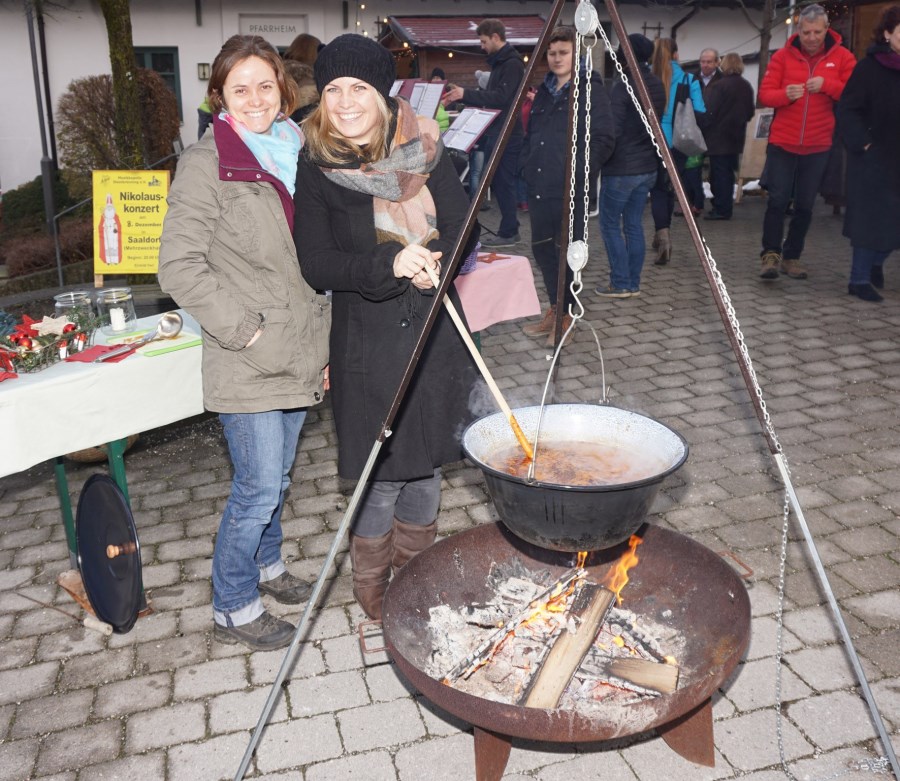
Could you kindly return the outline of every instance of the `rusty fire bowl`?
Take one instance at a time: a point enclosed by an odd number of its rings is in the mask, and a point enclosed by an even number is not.
[[[574,557],[558,552],[541,550],[518,539],[499,524],[490,523],[444,538],[412,559],[391,582],[384,600],[383,631],[388,651],[404,676],[424,695],[445,711],[492,733],[529,739],[568,742],[605,740],[636,734],[661,725],[673,725],[704,707],[709,710],[708,698],[730,675],[746,649],[750,635],[750,600],[741,578],[718,554],[681,534],[650,524],[639,530],[644,542],[636,550],[641,561],[629,572],[631,579],[623,591],[624,606],[657,623],[672,623],[684,633],[686,644],[677,661],[681,672],[676,692],[618,708],[614,714],[591,716],[572,710],[532,708],[487,700],[448,686],[424,672],[432,653],[430,609],[439,605],[460,606],[485,603],[492,597],[487,576],[493,564],[505,565],[517,557],[526,568],[549,571],[556,578],[574,564]],[[587,564],[590,580],[600,582],[627,546],[592,553]],[[708,754],[712,765],[712,716],[708,713]],[[697,761],[690,752],[682,755]]]
[[[648,478],[629,483],[595,486],[574,486],[527,480],[496,469],[487,463],[495,453],[517,443],[504,413],[496,413],[475,421],[464,431],[462,443],[466,455],[482,470],[487,487],[502,522],[520,538],[542,548],[566,552],[607,549],[625,541],[644,521],[664,479],[685,463],[689,447],[681,435],[650,417],[615,407],[584,404],[558,404],[545,407],[536,457],[539,464],[541,443],[585,442],[616,446],[632,452],[651,454],[660,464]],[[514,408],[513,413],[528,439],[533,442],[541,407]]]

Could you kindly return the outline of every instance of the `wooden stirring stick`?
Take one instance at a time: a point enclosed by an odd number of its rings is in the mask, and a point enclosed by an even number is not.
[[[443,300],[449,314],[471,354],[476,364],[501,411],[505,414],[514,433],[528,460],[533,460],[534,453],[530,443],[525,436],[513,413],[492,376],[479,351],[448,294]],[[426,265],[424,268],[435,288],[439,287],[439,280],[432,269]]]

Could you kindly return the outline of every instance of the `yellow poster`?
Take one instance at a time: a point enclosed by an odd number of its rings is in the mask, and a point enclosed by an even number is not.
[[[160,236],[167,207],[166,201],[169,184],[169,171],[94,170],[93,175],[94,273],[99,275],[108,274],[157,274]]]

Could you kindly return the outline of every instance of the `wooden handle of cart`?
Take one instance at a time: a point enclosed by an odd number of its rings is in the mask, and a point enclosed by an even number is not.
[[[466,326],[463,322],[455,306],[448,296],[444,296],[443,302],[450,316],[453,321],[501,411],[505,414],[521,447],[530,461],[534,456],[532,446],[525,436],[513,413],[492,376]],[[439,287],[439,280],[433,270],[426,265],[424,268],[435,288]]]

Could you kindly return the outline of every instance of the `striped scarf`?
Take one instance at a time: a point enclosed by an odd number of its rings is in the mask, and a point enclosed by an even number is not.
[[[354,169],[321,168],[326,177],[342,187],[373,196],[374,221],[378,243],[397,241],[403,245],[416,244],[426,246],[428,242],[438,238],[435,203],[426,185],[430,173],[437,165],[443,147],[437,123],[434,119],[417,116],[408,102],[398,98],[398,114],[395,133],[390,145],[389,155],[383,159]]]

